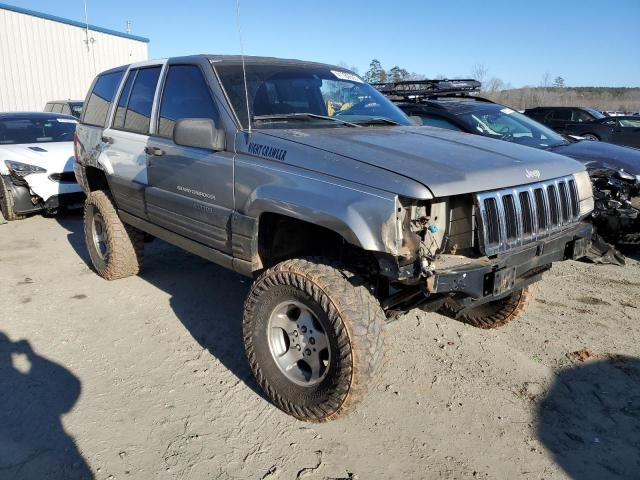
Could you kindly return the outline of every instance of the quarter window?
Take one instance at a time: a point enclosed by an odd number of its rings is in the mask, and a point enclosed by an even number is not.
[[[107,115],[116,93],[117,88],[123,76],[123,70],[111,73],[105,74],[98,76],[83,113],[82,122],[88,124],[103,127],[105,126]]]
[[[194,65],[175,65],[169,67],[164,86],[159,116],[158,135],[163,137],[172,138],[175,124],[178,120],[186,118],[208,118],[213,120],[215,125],[219,127],[219,113],[211,96],[209,88],[199,68]]]

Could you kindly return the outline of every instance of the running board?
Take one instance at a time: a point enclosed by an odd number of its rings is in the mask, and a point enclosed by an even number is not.
[[[195,241],[128,213],[122,210],[118,210],[118,214],[122,221],[127,224],[189,252],[231,270],[249,277],[253,277],[253,273],[249,262],[235,258],[218,250]]]

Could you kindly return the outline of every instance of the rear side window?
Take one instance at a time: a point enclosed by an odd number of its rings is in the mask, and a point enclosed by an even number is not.
[[[552,111],[549,117],[555,120],[562,120],[571,121],[572,117],[572,113],[571,110],[555,110],[557,111]]]
[[[172,138],[175,124],[178,120],[186,118],[208,118],[213,120],[215,125],[219,128],[219,115],[208,86],[199,68],[194,65],[175,65],[170,67],[166,77],[160,109],[158,135],[163,137]]]
[[[51,103],[47,103],[45,106],[44,111],[47,112],[51,112],[52,110],[53,104]]]
[[[126,110],[134,80],[135,80],[138,70],[131,70],[128,76],[119,98],[115,114],[113,125],[114,128],[121,129],[124,127],[124,121]]]
[[[62,104],[57,103],[55,104],[54,104],[52,109],[51,111],[55,113],[61,113],[62,111]]]
[[[155,91],[160,73],[161,66],[140,69],[130,72],[127,82],[132,84],[125,86],[118,102],[117,117],[114,121],[114,128],[118,128],[136,133],[145,134],[149,133],[151,113]]]
[[[117,88],[123,76],[124,71],[120,71],[101,75],[97,79],[84,109],[82,121],[87,124],[104,127],[110,107],[114,99]]]

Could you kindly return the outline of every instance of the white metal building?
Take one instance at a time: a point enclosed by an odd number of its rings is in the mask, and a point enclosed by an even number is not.
[[[0,111],[41,111],[49,100],[83,100],[96,73],[117,66],[148,59],[148,39],[98,27],[71,20],[0,3]]]

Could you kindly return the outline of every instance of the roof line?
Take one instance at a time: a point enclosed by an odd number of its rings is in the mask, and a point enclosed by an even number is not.
[[[84,29],[87,28],[87,25],[81,22],[69,19],[48,14],[27,9],[3,3],[0,3],[0,10],[7,10],[27,15],[33,16],[74,26]],[[88,24],[88,30],[108,34],[125,38],[146,43],[149,43],[150,39],[143,37],[129,34]]]

